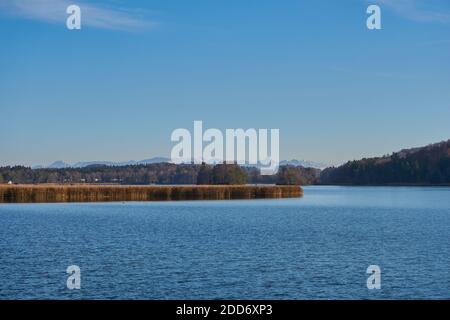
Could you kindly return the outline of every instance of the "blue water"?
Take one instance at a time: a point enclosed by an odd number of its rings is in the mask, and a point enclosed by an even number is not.
[[[0,299],[279,299],[450,299],[450,188],[320,187],[306,187],[304,197],[300,199],[186,202],[65,204],[26,204],[0,205]],[[81,269],[81,290],[69,290],[66,286],[68,265],[78,265]],[[366,285],[368,265],[378,265],[381,269],[381,290],[369,290]]]

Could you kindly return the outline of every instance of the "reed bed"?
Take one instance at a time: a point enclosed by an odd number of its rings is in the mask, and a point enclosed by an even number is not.
[[[244,199],[285,198],[300,197],[304,194],[300,186],[260,185],[210,185],[188,186],[153,186],[111,185],[69,185],[47,184],[39,184],[37,185],[0,185],[0,203],[43,203],[66,202],[97,202],[120,201],[164,201],[187,200],[221,200]]]

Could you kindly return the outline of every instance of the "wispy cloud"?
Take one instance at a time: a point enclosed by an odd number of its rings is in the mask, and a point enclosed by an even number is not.
[[[82,27],[91,27],[104,29],[128,31],[147,29],[156,26],[156,22],[150,20],[145,17],[149,13],[144,10],[136,9],[133,10],[115,7],[108,7],[90,3],[84,1],[54,0],[0,0],[0,9],[5,13],[23,18],[31,19],[51,23],[60,23],[64,25],[67,18],[66,8],[73,3],[81,7]]]
[[[450,23],[450,8],[448,0],[374,0],[369,2],[376,3],[380,5],[385,6],[393,10],[398,14],[412,20],[425,22],[429,22]]]

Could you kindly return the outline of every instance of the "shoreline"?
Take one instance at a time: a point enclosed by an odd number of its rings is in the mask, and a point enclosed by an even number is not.
[[[75,184],[71,185],[59,184],[21,184],[19,185],[0,185],[0,203],[54,203],[77,202],[116,202],[139,201],[171,201],[194,200],[222,200],[255,199],[295,198],[303,196],[303,190],[300,186],[294,185],[193,185],[186,186],[180,185],[176,186],[154,185],[109,185]]]
[[[312,184],[308,186],[325,186],[356,187],[450,187],[450,184]]]

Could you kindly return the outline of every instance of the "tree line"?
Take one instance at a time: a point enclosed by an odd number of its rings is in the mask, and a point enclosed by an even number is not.
[[[199,184],[203,185],[214,184],[264,184],[299,185],[321,184],[338,185],[450,185],[450,140],[424,147],[402,150],[393,154],[375,158],[366,158],[355,161],[350,161],[341,166],[329,168],[322,171],[318,169],[295,166],[281,166],[277,174],[270,176],[262,176],[259,169],[254,167],[242,167],[235,164],[202,165],[161,163],[142,165],[117,166],[93,165],[82,168],[44,169],[32,169],[24,166],[0,167],[0,183],[10,182],[27,184],[50,183],[105,183],[138,185],[157,184]]]
[[[425,147],[402,150],[389,156],[374,158],[367,158],[356,161],[350,161],[340,167],[334,168],[327,168],[321,174],[320,183],[325,184],[358,185],[450,185],[450,140],[442,142],[430,145]]]
[[[278,174],[271,176],[261,176],[258,168],[252,167],[242,167],[235,164],[221,164],[213,165],[203,164],[199,165],[191,164],[156,163],[157,164],[118,166],[94,165],[82,168],[42,169],[34,169],[23,166],[14,166],[0,167],[0,183],[6,183],[10,181],[19,184],[56,183],[60,184],[81,183],[99,183],[137,185],[160,184],[166,185],[171,184],[228,184],[299,184],[304,185],[318,183],[319,169],[288,166],[283,166],[279,168]]]

